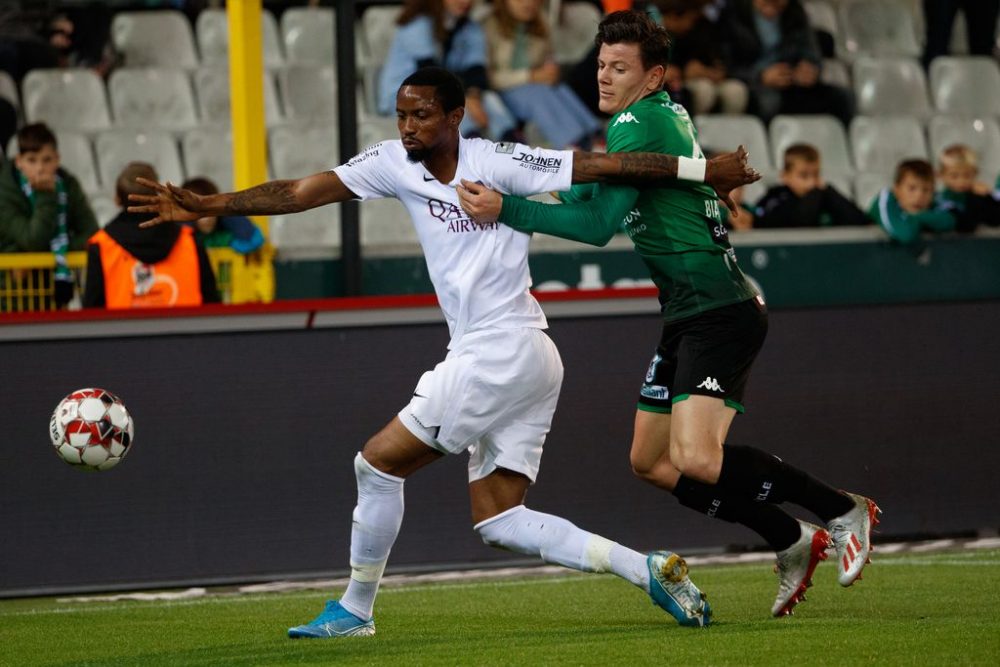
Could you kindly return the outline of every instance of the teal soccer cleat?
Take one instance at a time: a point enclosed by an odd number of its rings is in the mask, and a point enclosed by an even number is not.
[[[360,636],[371,636],[375,634],[375,628],[373,619],[364,621],[350,613],[337,600],[329,600],[324,609],[312,622],[306,624],[289,628],[288,633],[289,638],[330,638]]]
[[[672,615],[681,626],[698,627],[709,625],[711,618],[711,608],[704,595],[691,581],[688,576],[688,566],[682,557],[669,551],[657,551],[649,554],[647,560],[650,576],[650,593],[653,603]]]

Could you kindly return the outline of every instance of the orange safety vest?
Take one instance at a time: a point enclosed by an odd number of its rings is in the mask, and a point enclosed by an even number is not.
[[[193,229],[183,225],[180,235],[165,260],[150,265],[139,261],[102,229],[92,236],[89,243],[99,245],[104,280],[106,309],[114,309],[202,305],[200,271]]]

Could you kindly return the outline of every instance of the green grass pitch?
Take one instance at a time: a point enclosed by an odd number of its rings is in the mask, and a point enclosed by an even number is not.
[[[566,665],[894,665],[1000,664],[1000,549],[942,553],[876,555],[863,580],[850,589],[838,587],[832,563],[821,564],[808,598],[791,618],[771,619],[768,612],[776,589],[775,577],[764,564],[694,567],[691,574],[715,607],[715,625],[702,629],[680,628],[634,588],[609,575],[578,575],[384,588],[376,605],[376,636],[338,640],[288,640],[285,627],[311,620],[328,596],[314,592],[214,596],[174,602],[63,602],[47,598],[0,601],[0,665],[138,665]]]

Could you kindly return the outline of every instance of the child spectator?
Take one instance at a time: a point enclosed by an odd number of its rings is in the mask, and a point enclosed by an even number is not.
[[[978,157],[975,151],[963,144],[954,144],[943,149],[939,157],[938,177],[943,187],[938,193],[935,202],[936,206],[950,211],[956,217],[956,231],[969,232],[974,231],[977,225],[984,224],[995,226],[1000,224],[1000,201],[994,198],[993,190],[989,184],[976,180],[978,175]]]
[[[498,95],[490,90],[486,68],[487,58],[485,37],[480,26],[469,18],[472,0],[406,0],[397,22],[397,27],[378,81],[377,110],[380,115],[391,115],[395,113],[396,96],[399,86],[406,77],[424,66],[439,65],[451,71],[461,79],[466,91],[466,113],[460,128],[464,136],[485,135],[492,139],[513,139],[517,123]]]
[[[589,149],[602,130],[601,124],[568,86],[560,82],[560,69],[555,60],[549,30],[542,14],[542,0],[495,0],[492,13],[483,24],[488,50],[488,73],[491,86],[498,91],[507,107],[519,121],[534,123],[552,146],[559,149],[572,145]]]
[[[821,175],[821,159],[819,151],[813,146],[806,144],[794,144],[785,149],[781,174],[782,185],[770,188],[756,206],[754,228],[816,227],[836,225],[867,225],[872,221],[851,201],[832,186],[825,183]]]
[[[869,214],[883,229],[891,240],[919,251],[923,249],[920,239],[920,231],[925,230],[939,232],[949,231],[955,228],[956,220],[950,212],[933,208],[934,188],[934,172],[930,162],[918,159],[902,161],[897,167],[893,187],[882,190],[871,203]]]
[[[744,81],[751,89],[751,104],[756,107],[756,111],[766,122],[778,114],[832,114],[847,125],[853,114],[853,95],[844,88],[822,83],[820,79],[821,56],[815,36],[800,0],[731,0],[727,4],[720,22],[723,33],[722,45],[726,52],[727,68],[731,75]]]
[[[720,38],[716,26],[703,14],[708,0],[658,0],[654,3],[662,15],[661,22],[672,38],[671,63],[667,74],[671,98],[689,106],[692,114],[703,114],[717,110],[723,113],[740,114],[746,110],[749,94],[746,84],[727,75],[720,47]],[[690,97],[688,101],[678,100],[677,87],[682,87]]]
[[[56,305],[63,306],[71,300],[74,292],[74,277],[67,264],[66,252],[84,249],[88,238],[98,229],[97,221],[78,180],[61,166],[55,135],[44,123],[35,123],[23,127],[17,134],[18,154],[13,162],[5,162],[0,170],[0,252],[53,252],[55,256],[54,283]]]
[[[87,261],[87,277],[82,307],[117,309],[154,307],[193,306],[220,301],[213,271],[205,249],[191,228],[172,221],[149,229],[140,229],[139,224],[149,216],[127,212],[129,194],[148,194],[153,191],[135,181],[139,177],[158,182],[156,171],[148,163],[132,162],[125,167],[116,180],[116,202],[121,208],[119,215],[89,239]]]
[[[243,255],[249,254],[260,248],[264,243],[264,237],[261,231],[249,218],[242,216],[207,216],[199,219],[193,225],[199,239],[206,248],[228,247]],[[185,181],[181,187],[202,196],[219,193],[219,189],[213,181],[202,176]]]

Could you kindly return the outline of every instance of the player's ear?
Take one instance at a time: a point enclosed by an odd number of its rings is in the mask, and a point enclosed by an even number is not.
[[[449,113],[449,125],[456,128],[460,125],[464,117],[465,111],[464,107],[458,107]]]

